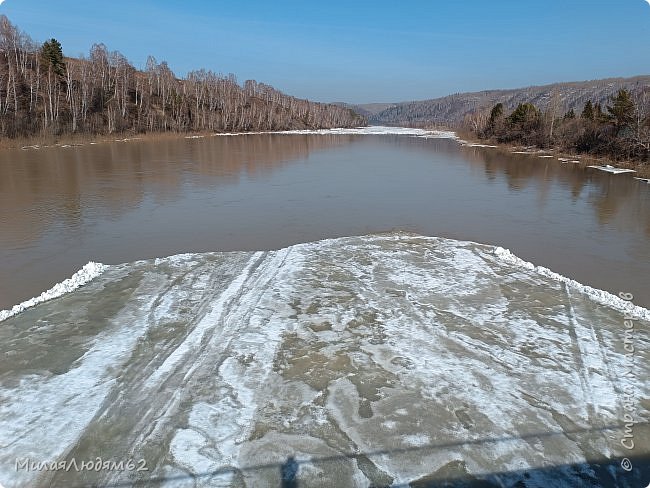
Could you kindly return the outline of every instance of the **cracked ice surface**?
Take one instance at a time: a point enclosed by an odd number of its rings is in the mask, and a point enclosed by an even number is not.
[[[625,454],[619,444],[625,383],[620,378],[629,368],[622,340],[624,313],[635,313],[635,384],[639,421],[647,416],[648,366],[647,311],[520,260],[502,248],[400,233],[336,239],[297,245],[279,251],[189,254],[106,267],[101,275],[64,296],[34,306],[1,323],[0,336],[0,482],[5,486],[71,486],[81,483],[103,484],[147,477],[167,477],[163,486],[279,486],[279,465],[292,455],[300,462],[300,486],[384,486],[417,480],[511,472],[509,480],[526,482],[520,470],[609,459]],[[16,458],[43,461],[96,459],[145,459],[149,472],[37,472],[14,469]],[[586,464],[583,472],[555,470],[564,484],[579,486],[598,478]],[[650,453],[646,424],[635,425],[638,454]],[[220,476],[200,476],[221,469]]]

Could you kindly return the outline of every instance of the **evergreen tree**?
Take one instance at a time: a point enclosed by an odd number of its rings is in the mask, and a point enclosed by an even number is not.
[[[53,38],[43,43],[41,50],[41,57],[45,66],[52,68],[53,72],[60,76],[65,75],[65,64],[61,44],[55,39]]]
[[[581,118],[583,119],[590,120],[594,120],[595,115],[593,106],[591,100],[588,100],[585,105],[581,114]]]
[[[600,103],[596,103],[594,109],[594,117],[596,121],[601,122],[605,122],[607,119],[607,117],[603,111]]]
[[[493,126],[498,119],[503,116],[503,104],[501,103],[497,103],[492,109],[490,114],[489,123],[490,126]]]
[[[575,119],[575,113],[572,107],[564,116],[564,118],[565,120],[570,119]]]
[[[516,108],[508,118],[508,121],[514,124],[522,124],[533,120],[537,118],[539,114],[538,110],[533,104],[529,103],[522,103],[524,104],[519,104]]]
[[[622,88],[615,97],[612,97],[613,104],[606,107],[609,113],[609,117],[619,129],[629,124],[633,121],[635,107],[630,92]]]

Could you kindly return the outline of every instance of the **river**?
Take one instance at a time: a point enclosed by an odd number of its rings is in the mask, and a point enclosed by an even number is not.
[[[638,305],[650,307],[650,186],[625,175],[612,175],[536,156],[509,153],[491,148],[462,147],[453,139],[428,139],[403,135],[257,135],[165,139],[0,152],[0,310],[37,295],[64,279],[89,261],[113,264],[186,252],[276,249],[293,244],[329,238],[397,230],[497,245],[507,248],[520,257],[594,287],[615,293],[632,292]]]
[[[0,324],[0,481],[3,486],[128,486],[139,480],[162,486],[278,486],[296,473],[299,486],[467,486],[640,486],[650,473],[647,410],[649,364],[650,282],[650,187],[626,175],[611,175],[536,154],[514,154],[503,149],[470,146],[446,134],[407,129],[372,128],[355,131],[166,138],[1,152],[0,159],[0,307],[9,310]],[[47,296],[11,309],[58,283]]]

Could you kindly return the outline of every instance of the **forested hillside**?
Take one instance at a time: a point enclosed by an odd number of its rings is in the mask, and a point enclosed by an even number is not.
[[[477,92],[456,94],[429,100],[398,103],[368,117],[371,123],[395,125],[410,125],[414,126],[435,125],[455,126],[463,122],[467,115],[490,109],[498,103],[502,103],[506,110],[512,110],[522,103],[531,103],[543,111],[552,106],[558,112],[565,113],[572,109],[577,112],[581,111],[587,101],[605,106],[611,97],[617,94],[620,89],[625,89],[632,93],[638,92],[641,87],[650,86],[650,76],[640,76],[632,78],[616,78],[581,82],[561,83],[507,90],[492,90]]]
[[[599,102],[586,101],[578,112],[572,107],[563,113],[559,99],[551,100],[543,110],[530,102],[521,103],[508,114],[503,103],[498,103],[490,110],[478,110],[464,117],[465,128],[474,131],[478,137],[504,143],[513,143],[546,148],[552,147],[573,153],[586,153],[621,160],[637,161],[646,164],[650,161],[650,86],[639,86],[633,91],[622,88],[603,105]]]
[[[76,133],[99,134],[103,133],[177,131],[237,131],[345,127],[365,125],[365,120],[350,109],[291,97],[265,84],[248,79],[241,86],[232,74],[226,76],[202,69],[188,73],[184,79],[178,78],[167,64],[149,57],[144,71],[137,70],[124,55],[101,44],[92,45],[88,57],[74,58],[64,57],[61,44],[53,38],[40,45],[11,23],[6,16],[0,16],[0,137],[29,137],[34,135]]]

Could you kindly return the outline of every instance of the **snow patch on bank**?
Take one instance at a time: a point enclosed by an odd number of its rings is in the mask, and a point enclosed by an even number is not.
[[[564,283],[568,286],[583,293],[598,303],[620,310],[631,316],[644,320],[650,320],[650,310],[636,305],[606,291],[594,288],[580,283],[574,280],[554,272],[549,269],[542,266],[537,266],[514,255],[510,250],[499,247],[495,247],[494,252],[498,259],[505,263],[536,272],[542,276]]]
[[[10,310],[0,310],[0,322],[1,322],[23,311],[40,303],[59,297],[76,289],[86,284],[98,276],[108,268],[108,266],[100,263],[96,263],[91,261],[85,265],[71,277],[57,284],[37,297],[30,299],[12,307]]]
[[[444,138],[457,139],[457,135],[453,131],[433,130],[429,130],[413,128],[380,126],[368,126],[370,127],[348,128],[342,128],[306,130],[268,131],[222,133],[214,134],[216,136],[232,136],[245,135],[268,134],[299,135],[399,135],[412,136],[426,138]]]

